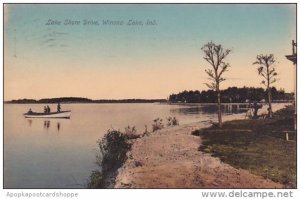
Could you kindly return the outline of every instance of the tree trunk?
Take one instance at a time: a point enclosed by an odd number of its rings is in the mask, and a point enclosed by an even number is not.
[[[221,104],[221,96],[219,88],[218,87],[220,86],[217,86],[217,100],[218,112],[218,116],[219,128],[222,128],[222,119]]]
[[[266,63],[267,71],[267,83],[268,99],[268,105],[269,103],[268,114],[269,118],[272,118],[272,110],[271,99],[271,95],[270,80],[270,76],[269,67],[268,63]]]
[[[268,111],[269,118],[272,118],[272,110],[271,95],[271,90],[272,89],[268,88],[268,102],[269,106]]]

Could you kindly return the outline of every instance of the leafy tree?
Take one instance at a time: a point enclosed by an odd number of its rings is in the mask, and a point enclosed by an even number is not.
[[[256,101],[258,102],[262,100],[267,100],[268,96],[264,88],[244,87],[240,88],[234,87],[228,87],[227,89],[221,90],[221,101],[224,103],[243,103]],[[171,94],[169,97],[169,102],[174,103],[182,102],[193,103],[217,103],[217,96],[216,91],[212,90],[206,90],[200,91],[196,90],[194,91],[184,91],[177,94]],[[271,89],[272,100],[293,100],[293,93],[286,93],[283,89],[277,90],[274,86]]]
[[[206,69],[205,71],[209,77],[210,81],[210,83],[206,83],[207,86],[217,92],[217,99],[218,113],[218,117],[219,127],[222,128],[222,119],[221,106],[221,102],[220,83],[222,82],[226,79],[222,77],[223,73],[227,71],[230,66],[228,62],[227,64],[224,60],[229,54],[232,51],[228,49],[223,49],[222,45],[218,45],[212,42],[212,41],[206,44],[201,48],[204,53],[204,57],[203,58],[211,65],[212,69]]]
[[[274,83],[278,80],[276,77],[278,75],[273,64],[276,62],[276,61],[273,54],[265,55],[264,55],[260,54],[262,55],[257,55],[256,60],[253,64],[255,65],[259,65],[257,69],[259,75],[263,77],[263,79],[261,83],[266,86],[266,88],[268,96],[267,100],[269,105],[268,111],[268,115],[271,119],[272,115],[272,100],[271,93],[272,93],[270,85]]]

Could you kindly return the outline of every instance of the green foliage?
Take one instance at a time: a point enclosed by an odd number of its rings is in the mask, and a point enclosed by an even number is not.
[[[221,91],[221,101],[224,103],[243,103],[248,101],[246,100],[255,101],[267,100],[267,95],[264,88],[244,87],[240,88],[234,87],[230,87]],[[176,102],[197,103],[217,103],[217,96],[216,92],[212,90],[208,90],[200,91],[194,90],[196,91],[184,91],[177,94],[173,94],[169,96],[169,102],[176,103]],[[294,95],[291,93],[285,93],[283,89],[277,90],[275,87],[271,87],[271,92],[273,100],[293,100]]]
[[[259,75],[263,77],[263,79],[261,83],[267,87],[268,89],[270,85],[274,83],[278,80],[276,77],[278,75],[273,65],[276,61],[273,54],[265,55],[260,54],[262,55],[257,55],[256,60],[253,64],[255,65],[259,65],[257,69]]]
[[[209,83],[205,83],[210,89],[217,90],[217,92],[219,88],[219,84],[226,79],[222,77],[222,74],[227,71],[230,66],[229,63],[227,63],[223,60],[230,54],[231,50],[229,49],[224,49],[221,44],[216,44],[211,41],[204,45],[201,49],[203,51],[204,55],[204,59],[211,65],[212,69],[206,69],[205,72],[206,72],[208,76],[210,81]]]
[[[98,145],[100,150],[99,154],[97,156],[97,163],[100,167],[102,171],[93,171],[90,178],[88,185],[89,188],[104,188],[108,186],[112,183],[112,178],[116,175],[116,171],[123,165],[127,158],[126,154],[132,145],[128,143],[128,136],[123,133],[119,131],[113,130],[108,130],[108,131],[101,140],[98,141]]]
[[[269,104],[268,113],[268,117],[272,117],[272,104],[271,106],[272,101],[272,97],[270,88],[271,84],[275,83],[278,80],[277,75],[278,75],[273,64],[276,62],[273,54],[265,55],[264,55],[260,54],[262,55],[257,55],[256,60],[253,64],[255,65],[259,65],[257,69],[258,70],[258,74],[263,77],[263,79],[261,83],[266,86],[266,91],[267,89],[268,96],[267,100]]]
[[[88,184],[88,188],[104,188],[105,186],[105,184],[103,178],[102,172],[98,171],[92,171],[92,175],[91,173],[90,178]]]
[[[140,137],[141,136],[137,134],[137,131],[135,126],[130,127],[132,126],[128,126],[125,128],[125,132],[124,132],[126,136],[130,139],[135,139]]]
[[[153,133],[154,132],[163,128],[164,128],[163,121],[161,118],[157,118],[153,120],[152,129]]]
[[[174,126],[179,125],[179,121],[178,120],[176,117],[168,117],[167,120],[167,126]]]
[[[105,172],[113,168],[118,168],[124,163],[127,158],[126,156],[126,152],[130,149],[130,144],[127,143],[128,138],[126,135],[119,131],[113,130],[108,130],[108,131],[101,140],[98,141],[99,148],[100,148],[102,164],[101,165],[102,171]]]
[[[149,133],[147,125],[145,125],[145,129],[143,133],[143,136],[147,136],[150,135],[150,131]]]

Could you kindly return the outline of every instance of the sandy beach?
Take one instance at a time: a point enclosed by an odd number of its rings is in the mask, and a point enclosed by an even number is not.
[[[219,158],[213,157],[209,154],[197,150],[202,142],[201,137],[191,135],[191,132],[197,129],[205,128],[211,125],[210,121],[204,122],[200,122],[172,127],[165,128],[138,139],[134,140],[131,150],[127,153],[128,158],[124,165],[118,171],[115,183],[115,188],[283,188],[283,185],[253,174],[243,169],[237,169],[227,164],[220,161]],[[235,119],[244,119],[246,114],[237,114],[223,117],[223,121],[229,121]],[[284,103],[274,107],[274,111],[278,110],[284,107]]]

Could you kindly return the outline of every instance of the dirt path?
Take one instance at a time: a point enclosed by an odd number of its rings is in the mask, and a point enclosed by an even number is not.
[[[201,138],[190,134],[193,130],[209,126],[209,123],[193,123],[195,124],[184,125],[168,128],[155,132],[148,136],[143,137],[135,141],[129,154],[129,158],[120,170],[116,180],[115,188],[282,188],[282,185],[252,174],[245,170],[240,169],[236,169],[229,165],[222,162],[218,159],[197,150],[201,142]]]

